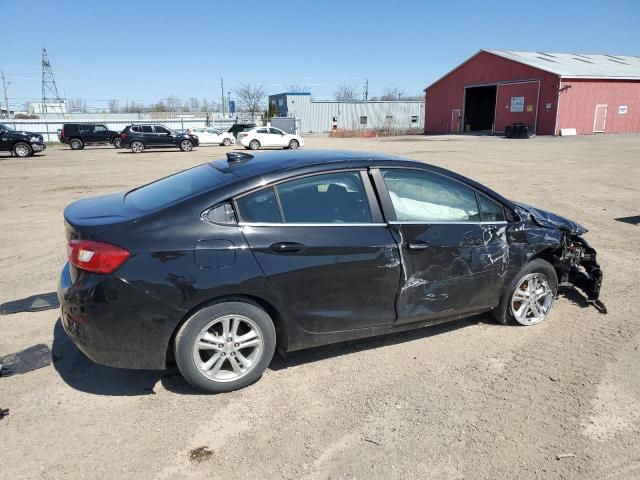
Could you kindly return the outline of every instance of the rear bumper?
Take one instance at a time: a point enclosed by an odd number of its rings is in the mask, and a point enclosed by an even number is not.
[[[79,349],[90,359],[96,363],[112,367],[157,370],[165,368],[167,350],[173,331],[185,312],[168,306],[114,276],[93,274],[76,269],[67,263],[60,276],[57,293],[61,308],[61,322],[66,333]]]

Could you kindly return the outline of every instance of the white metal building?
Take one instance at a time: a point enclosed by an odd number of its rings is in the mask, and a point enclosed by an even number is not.
[[[336,129],[352,129],[371,130],[394,129],[424,129],[424,101],[417,100],[383,101],[346,101],[326,100],[320,101],[312,100],[309,93],[281,93],[269,96],[269,104],[275,107],[278,116],[285,117],[294,117],[299,119],[301,133],[326,132]]]

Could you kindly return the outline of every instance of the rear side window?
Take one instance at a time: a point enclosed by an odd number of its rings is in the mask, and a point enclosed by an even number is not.
[[[482,222],[498,222],[505,221],[504,211],[502,206],[496,202],[482,195],[478,195],[478,199],[480,208]]]
[[[257,128],[256,133],[263,134],[267,134],[268,132],[269,131],[265,128],[261,128],[263,129],[258,129]]]
[[[141,127],[139,126],[132,126],[130,129],[130,131],[135,132],[139,132],[137,133],[141,132]]]
[[[266,188],[239,198],[236,201],[241,217],[244,222],[255,223],[280,223],[281,219],[280,212],[273,188]]]
[[[125,197],[125,203],[138,210],[145,211],[154,210],[207,191],[221,183],[221,173],[211,166],[207,164],[189,169],[128,192]]]
[[[480,219],[475,192],[461,183],[440,175],[416,170],[388,169],[390,170],[382,170],[384,181],[389,193],[398,221],[415,222],[472,222]]]
[[[141,128],[143,133],[153,133],[152,127],[148,125],[142,125]]]
[[[276,186],[282,208],[285,223],[372,223],[371,215],[367,198],[359,172],[342,172],[306,177],[280,184]]]

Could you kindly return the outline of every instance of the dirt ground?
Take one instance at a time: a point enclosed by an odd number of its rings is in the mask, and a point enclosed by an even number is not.
[[[79,198],[126,189],[189,166],[225,155],[226,147],[202,147],[193,152],[151,151],[138,155],[105,147],[77,151],[54,146],[43,155],[22,161],[0,153],[0,357],[41,343],[52,349],[55,363],[29,372],[0,378],[0,407],[11,411],[0,423],[0,478],[108,478],[163,479],[177,478],[336,479],[454,478],[483,479],[640,479],[640,321],[637,310],[640,274],[639,226],[614,220],[640,214],[640,135],[603,136],[522,140],[464,136],[340,139],[309,135],[306,148],[342,148],[393,153],[443,166],[487,184],[508,197],[565,215],[585,225],[605,274],[602,299],[610,312],[604,316],[573,293],[560,296],[548,320],[531,328],[498,326],[486,315],[417,331],[291,354],[286,361],[276,358],[261,380],[249,388],[228,394],[204,395],[191,390],[175,371],[157,372],[117,370],[94,365],[75,349],[60,328],[57,309],[15,312],[13,301],[37,295],[40,301],[51,300],[66,255],[62,211],[67,204]]]

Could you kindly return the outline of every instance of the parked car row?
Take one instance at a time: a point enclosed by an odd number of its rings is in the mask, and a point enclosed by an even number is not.
[[[163,125],[151,124],[140,124],[130,125],[120,132],[111,130],[105,124],[73,123],[66,123],[57,132],[59,141],[69,145],[72,150],[82,150],[88,145],[112,145],[116,148],[129,148],[134,153],[140,153],[149,148],[157,148],[176,147],[183,151],[187,152],[200,145],[213,145],[230,146],[237,143],[248,149],[255,150],[267,147],[278,147],[288,149],[296,149],[304,145],[303,138],[270,126],[259,127],[252,123],[234,124],[226,131],[211,127],[192,127],[183,132],[174,131]],[[5,124],[0,124],[0,150],[9,151],[20,157],[29,157],[35,152],[40,152],[46,149],[42,134],[32,132],[18,131]]]

